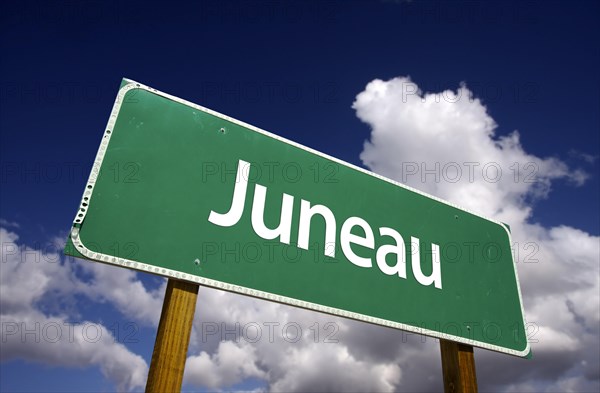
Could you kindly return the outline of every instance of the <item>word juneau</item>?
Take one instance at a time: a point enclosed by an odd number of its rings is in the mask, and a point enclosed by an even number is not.
[[[420,284],[426,286],[433,284],[438,289],[442,289],[442,283],[439,253],[439,245],[431,243],[432,271],[431,275],[427,276],[422,272],[419,243],[419,239],[411,236],[411,243],[406,245],[403,238],[396,230],[386,227],[381,227],[378,234],[382,237],[389,237],[393,244],[380,245],[375,254],[375,260],[381,272],[387,275],[397,275],[406,280],[406,248],[413,244],[414,248],[411,253],[411,262],[413,275]],[[267,228],[264,222],[264,213],[267,188],[259,184],[255,184],[251,215],[252,226],[257,235],[264,239],[269,240],[278,238],[281,243],[290,244],[294,196],[284,193],[282,199],[280,222],[276,228]],[[323,205],[312,205],[309,201],[302,199],[300,203],[300,210],[297,246],[302,249],[308,250],[310,233],[310,227],[313,216],[318,215],[322,217],[325,223],[325,241],[324,254],[329,257],[335,257],[335,249],[337,230],[335,216],[329,208]],[[353,216],[346,219],[341,227],[340,236],[341,249],[345,257],[354,265],[364,268],[371,268],[373,264],[372,258],[361,257],[352,252],[351,243],[373,250],[375,249],[374,233],[370,225],[362,218]],[[229,211],[222,214],[211,210],[208,220],[213,224],[224,227],[231,227],[238,223],[243,213],[250,174],[251,166],[247,161],[239,160],[237,170],[236,181]],[[395,254],[397,263],[391,267],[386,261],[387,254]],[[360,227],[365,233],[364,237],[352,233],[353,227]]]

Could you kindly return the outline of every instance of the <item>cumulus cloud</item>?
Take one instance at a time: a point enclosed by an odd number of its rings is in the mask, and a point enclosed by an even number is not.
[[[139,279],[135,271],[96,263],[80,264],[83,271],[92,277],[90,281],[85,283],[85,287],[82,291],[89,297],[97,301],[108,302],[118,309],[123,314],[149,325],[157,325],[160,317],[167,280],[162,280],[162,284],[154,290],[148,290]]]
[[[262,380],[270,391],[377,391],[386,392],[393,391],[402,377],[401,369],[389,360],[397,358],[395,353],[389,354],[386,358],[369,349],[368,341],[379,341],[384,346],[396,349],[398,345],[383,344],[382,340],[388,339],[399,344],[401,340],[401,332],[377,327],[301,309],[201,287],[190,348],[190,353],[199,353],[188,357],[184,382],[189,385],[215,389],[226,389],[247,378]]]
[[[197,356],[192,356],[187,359],[185,381],[197,385],[205,386],[211,389],[229,387],[234,385],[249,377],[265,379],[266,373],[258,368],[255,348],[243,342],[221,341],[215,354],[211,356],[203,351]]]
[[[23,311],[18,313],[1,314],[0,318],[2,326],[2,350],[0,356],[2,362],[17,358],[41,363],[52,366],[58,366],[74,368],[81,368],[95,366],[99,367],[104,376],[115,383],[117,390],[121,391],[130,390],[144,386],[147,375],[147,364],[142,357],[131,352],[123,345],[117,342],[110,331],[103,325],[87,321],[71,324],[65,316],[50,317],[34,310]]]
[[[498,389],[564,390],[568,387],[584,389],[593,387],[598,391],[599,315],[600,311],[599,296],[599,237],[565,225],[549,228],[532,223],[533,200],[548,197],[553,182],[562,179],[577,186],[584,183],[588,175],[580,170],[573,170],[557,158],[541,158],[526,152],[516,131],[506,135],[496,135],[496,124],[483,104],[463,84],[455,91],[448,90],[438,93],[425,93],[408,78],[395,78],[388,81],[374,80],[357,96],[353,106],[359,118],[371,127],[370,140],[365,143],[361,158],[366,166],[378,173],[493,218],[510,224],[527,317],[530,322],[529,335],[533,342],[534,360],[525,363],[485,351],[478,351],[482,360],[478,365],[481,371],[480,384]],[[504,373],[497,373],[498,362],[505,364]]]
[[[75,295],[95,296],[94,285],[103,286],[114,283],[113,273],[107,272],[111,267],[99,265],[92,269],[91,279],[94,284],[90,287],[76,273],[75,267],[58,253],[58,249],[37,250],[18,243],[18,235],[0,227],[1,260],[0,267],[0,318],[2,329],[2,350],[0,354],[0,361],[4,362],[13,359],[22,359],[49,365],[78,368],[96,366],[110,380],[114,382],[119,392],[145,386],[148,367],[146,361],[140,356],[133,353],[115,339],[110,331],[104,325],[90,321],[72,322],[81,318],[68,305]],[[147,298],[145,304],[152,303],[152,293],[141,294],[137,287],[141,284],[126,273],[124,275],[127,284],[132,286],[130,296],[135,295],[142,301]],[[146,318],[142,312],[133,313]],[[120,305],[120,301],[116,299],[115,304]]]
[[[371,127],[371,138],[365,143],[361,158],[364,164],[375,172],[489,216],[497,217],[508,222],[523,221],[531,215],[531,198],[542,198],[548,195],[553,180],[564,179],[578,185],[583,184],[587,175],[579,170],[570,170],[564,162],[552,157],[541,158],[526,152],[520,142],[520,134],[516,130],[508,135],[496,136],[496,123],[480,100],[463,84],[455,91],[448,90],[438,93],[424,93],[408,78],[396,78],[388,81],[374,80],[357,96],[353,106],[358,117]]]
[[[398,365],[363,361],[358,360],[350,354],[347,347],[339,345],[333,346],[320,345],[315,343],[301,348],[294,348],[290,350],[285,358],[282,365],[287,371],[282,377],[274,382],[271,387],[272,391],[281,392],[297,391],[302,392],[342,391],[355,392],[393,392],[395,385],[401,380],[401,371]]]

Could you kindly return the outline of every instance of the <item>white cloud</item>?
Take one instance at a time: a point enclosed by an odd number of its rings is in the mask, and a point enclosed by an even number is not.
[[[300,348],[292,348],[282,360],[283,362],[281,366],[285,371],[281,378],[274,381],[271,386],[271,390],[277,392],[291,392],[295,391],[304,392],[340,391],[355,392],[392,392],[401,379],[401,370],[396,364],[359,361],[350,354],[347,347],[340,345],[321,345],[314,343]]]
[[[71,322],[80,318],[62,304],[72,301],[74,294],[95,295],[86,290],[87,284],[76,275],[73,264],[63,258],[56,252],[35,250],[19,243],[17,234],[0,227],[0,318],[2,329],[2,350],[0,356],[2,362],[17,358],[53,366],[80,368],[95,366],[110,380],[114,382],[119,391],[144,387],[148,368],[146,361],[140,356],[133,353],[115,339],[109,330],[101,324],[90,321]],[[102,271],[111,267],[104,266],[93,270],[93,280],[106,288],[115,281],[105,278],[111,274]],[[131,294],[142,300],[151,296],[134,289]],[[135,288],[141,284],[125,274],[129,279],[128,283]]]
[[[506,136],[495,137],[496,123],[487,112],[486,107],[463,85],[455,91],[446,91],[434,94],[421,92],[417,85],[407,78],[396,78],[389,81],[373,80],[357,97],[353,105],[358,117],[372,128],[370,141],[366,142],[361,157],[363,163],[373,171],[450,201],[508,222],[522,221],[530,215],[531,209],[527,203],[527,197],[539,198],[547,196],[553,180],[563,178],[581,185],[587,176],[579,171],[572,171],[561,161],[555,158],[540,158],[525,152],[520,142],[517,130]]]
[[[73,283],[72,272],[61,263],[60,256],[56,253],[45,253],[17,244],[18,236],[14,233],[6,231],[4,228],[0,228],[1,260],[0,268],[2,272],[0,276],[0,305],[3,312],[12,312],[30,308],[33,303],[38,300],[46,293],[68,291],[71,286],[63,284]]]
[[[232,386],[240,382],[245,378],[252,377],[264,379],[266,375],[265,371],[259,369],[257,365],[256,351],[254,347],[243,343],[235,343],[231,341],[221,341],[214,355],[210,356],[204,351],[197,356],[192,356],[187,359],[186,368],[185,381],[193,384],[207,387],[212,389],[217,388],[224,388]]]
[[[148,367],[145,361],[142,357],[131,352],[123,345],[119,343],[105,326],[88,321],[77,323],[71,323],[63,316],[47,316],[35,310],[28,310],[13,314],[1,314],[0,319],[2,326],[2,349],[0,358],[2,362],[17,358],[53,366],[76,368],[83,368],[93,366],[98,366],[105,377],[115,383],[117,390],[122,391],[145,386]]]
[[[82,291],[87,296],[97,301],[105,301],[110,303],[118,309],[122,314],[149,325],[157,325],[160,317],[167,280],[163,280],[161,285],[154,290],[148,290],[138,278],[136,271],[95,263],[85,263],[80,266],[86,273],[91,274],[92,278]]]
[[[395,353],[385,358],[367,350],[369,338],[378,341],[374,335],[391,334],[388,338],[399,344],[401,332],[372,326],[288,306],[201,287],[199,293],[195,320],[184,382],[189,386],[199,386],[212,389],[225,389],[248,377],[264,380],[270,391],[393,391],[401,376],[400,368],[388,361],[395,358]],[[235,353],[235,361],[225,355]],[[362,348],[356,352],[351,348]]]

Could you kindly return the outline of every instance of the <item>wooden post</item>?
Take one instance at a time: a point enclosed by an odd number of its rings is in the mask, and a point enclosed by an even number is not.
[[[473,354],[473,346],[461,344],[454,342],[440,339],[440,343],[444,388],[445,393],[478,393],[475,366]]]
[[[199,286],[196,284],[169,279],[164,300],[146,386],[146,393],[163,392],[180,392],[184,370]]]

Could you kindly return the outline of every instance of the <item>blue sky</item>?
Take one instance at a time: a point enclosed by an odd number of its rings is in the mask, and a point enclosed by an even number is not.
[[[600,55],[597,42],[599,7],[596,2],[435,2],[431,1],[247,2],[208,2],[153,4],[146,2],[5,2],[1,4],[0,142],[1,164],[0,195],[3,244],[19,244],[21,263],[25,246],[36,250],[44,265],[56,250],[56,240],[66,238],[122,76],[127,77],[246,122],[341,159],[397,179],[395,158],[428,162],[461,159],[460,152],[446,150],[416,151],[414,140],[432,142],[411,123],[382,131],[385,120],[376,108],[384,104],[369,95],[369,83],[379,78],[389,91],[411,81],[425,94],[445,92],[471,92],[495,123],[495,140],[519,130],[519,148],[481,151],[506,157],[505,173],[510,174],[509,152],[522,159],[520,166],[533,161],[541,165],[538,174],[548,188],[542,192],[514,187],[501,202],[526,215],[504,213],[518,223],[523,240],[538,242],[547,264],[522,272],[531,290],[525,294],[525,313],[533,315],[548,341],[565,333],[571,340],[568,361],[557,362],[555,349],[540,345],[541,357],[525,366],[509,363],[517,382],[481,378],[482,386],[501,391],[520,389],[580,390],[599,387],[597,356],[579,348],[598,349],[598,321],[594,310],[582,325],[571,321],[543,320],[548,314],[541,297],[550,294],[566,305],[577,303],[585,294],[558,290],[551,278],[535,280],[542,270],[573,275],[598,275],[600,102]],[[105,272],[84,261],[64,259],[41,271],[50,283],[66,274],[72,283],[68,290],[52,284],[42,298],[24,298],[30,318],[58,318],[78,324],[88,321],[105,327],[128,354],[149,363],[157,318],[95,288],[94,283],[117,283],[120,272]],[[36,343],[26,342],[3,349],[0,388],[4,391],[111,391],[121,386],[117,374],[102,368],[106,363],[83,360],[85,356],[61,348],[74,359],[57,361]],[[267,361],[255,370],[243,370],[212,382],[201,377],[185,380],[187,389],[293,389],[292,377],[278,377]],[[353,360],[382,366],[371,370],[373,376],[397,362],[402,377],[390,377],[386,386],[365,386],[371,390],[415,389],[400,357],[384,356],[365,343],[364,351],[350,350]],[[190,355],[202,365],[212,364],[217,375],[225,363],[214,354],[236,349],[267,360],[269,351],[261,346],[229,348],[216,342],[204,347],[193,343]],[[161,303],[163,279],[130,272],[123,282],[140,284],[146,307]],[[280,306],[204,290],[211,307],[263,307],[277,315]],[[408,184],[447,199],[459,198],[451,186],[416,181]],[[325,322],[338,319],[282,308],[300,321]],[[590,288],[592,306],[598,304],[597,281],[579,285]],[[498,358],[482,354],[482,376],[492,375],[486,367]],[[2,285],[14,285],[15,270],[5,270]],[[413,103],[433,125],[439,120],[423,106]],[[379,148],[383,145],[397,146],[397,154],[387,157]],[[367,331],[393,339],[399,336],[364,326]],[[345,385],[319,385],[322,376],[314,376],[315,385],[345,389]],[[437,353],[421,361],[433,368]],[[460,114],[479,109],[466,105],[458,107]],[[584,311],[565,306],[575,319]],[[2,301],[2,315],[9,315],[13,310]],[[580,327],[590,336],[573,338]],[[486,184],[486,191],[505,192]],[[326,348],[323,356],[342,347]],[[474,141],[489,141],[477,133]],[[443,132],[461,133],[448,127]],[[410,348],[420,348],[418,339]],[[583,360],[588,366],[574,367]]]

